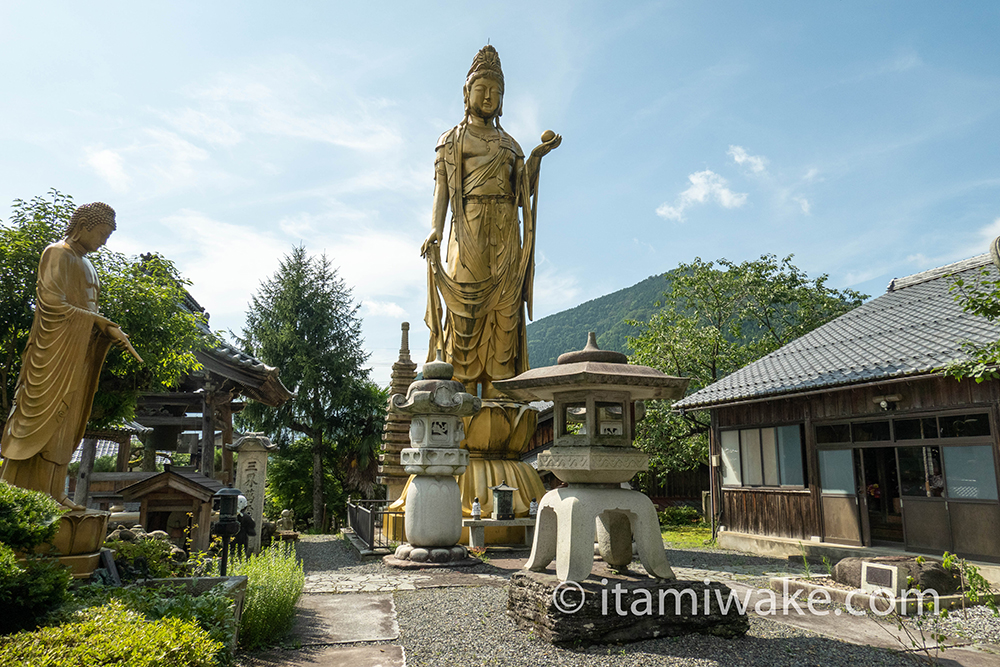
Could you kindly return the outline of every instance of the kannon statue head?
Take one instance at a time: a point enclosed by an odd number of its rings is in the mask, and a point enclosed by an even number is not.
[[[487,121],[502,116],[502,101],[504,90],[504,78],[498,53],[493,46],[487,45],[480,50],[475,57],[471,66],[463,89],[466,119],[472,114],[482,117]],[[480,103],[484,96],[488,99],[485,104]]]

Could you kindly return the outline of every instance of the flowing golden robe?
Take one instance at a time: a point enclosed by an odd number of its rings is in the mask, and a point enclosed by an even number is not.
[[[96,325],[99,285],[94,266],[67,239],[47,246],[39,263],[34,320],[24,355],[13,407],[2,436],[2,479],[21,487],[43,491],[60,500],[65,497],[64,489],[66,470],[75,448],[82,438],[89,418],[100,372],[112,340]]]
[[[521,149],[509,135],[501,131],[498,149],[486,158],[466,162],[462,151],[467,128],[459,126],[445,133],[438,142],[436,164],[443,164],[452,216],[444,268],[436,246],[428,255],[428,306],[425,320],[430,330],[429,361],[434,359],[436,349],[442,349],[446,360],[454,365],[456,379],[466,383],[509,378],[529,369],[526,335],[525,305],[530,318],[533,271],[534,219],[530,198],[531,190]],[[471,194],[489,181],[498,184],[502,194],[488,195]],[[524,239],[522,244],[520,211],[524,224]]]

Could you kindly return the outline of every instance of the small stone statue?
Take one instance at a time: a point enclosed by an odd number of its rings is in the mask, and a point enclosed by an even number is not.
[[[472,520],[480,520],[482,515],[482,511],[478,496],[473,499],[472,510]]]
[[[238,498],[238,508],[239,512],[237,517],[240,524],[240,529],[234,538],[232,546],[232,553],[235,555],[240,555],[245,558],[249,556],[249,551],[248,547],[249,537],[256,535],[256,523],[248,510],[249,503],[245,496],[241,495]]]
[[[535,517],[537,514],[538,504],[536,498],[532,498],[529,505],[529,517]]]
[[[277,530],[283,532],[294,532],[294,512],[290,509],[286,509],[281,511],[281,516],[277,523]]]

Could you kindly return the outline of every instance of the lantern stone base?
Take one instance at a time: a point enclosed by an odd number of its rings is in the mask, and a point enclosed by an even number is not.
[[[666,557],[655,507],[646,495],[626,489],[578,485],[548,491],[539,504],[533,547],[525,568],[534,571],[543,571],[555,559],[557,577],[563,581],[582,581],[590,575],[593,565],[593,547],[596,536],[603,560],[614,565],[627,565],[631,560],[632,540],[636,545],[640,560],[649,574],[661,579],[674,579],[674,574]]]
[[[720,582],[684,581],[665,582],[643,577],[616,574],[608,570],[601,570],[577,585],[569,586],[551,572],[531,572],[522,570],[513,574],[510,579],[507,613],[519,626],[554,644],[563,645],[619,643],[696,633],[735,638],[745,635],[749,628],[748,617],[737,608],[733,591]]]
[[[437,568],[442,567],[462,567],[475,565],[482,562],[478,559],[469,557],[465,546],[457,545],[450,547],[420,547],[409,544],[405,544],[398,547],[394,554],[384,557],[383,562],[387,565],[403,569]]]

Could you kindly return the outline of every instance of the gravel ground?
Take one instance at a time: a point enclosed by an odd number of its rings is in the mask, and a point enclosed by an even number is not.
[[[911,666],[918,662],[903,654],[833,640],[752,615],[750,633],[743,639],[729,640],[708,636],[692,635],[619,645],[559,649],[516,627],[506,613],[507,588],[483,586],[431,588],[393,593],[401,637],[393,643],[404,645],[408,666],[436,665],[503,665],[533,667],[545,665],[628,667],[646,665],[735,666],[779,667],[784,665],[861,666]],[[667,550],[672,565],[736,573],[741,583],[764,588],[773,574],[801,575],[804,567],[796,560],[770,558],[736,552],[692,548]],[[342,574],[376,574],[388,571],[379,558],[360,559],[346,541],[328,536],[302,535],[296,547],[307,574],[330,571]],[[981,607],[968,610],[968,618],[956,612],[937,626],[941,632],[1000,645],[1000,620]],[[499,573],[493,566],[486,564],[463,570]]]
[[[839,642],[756,617],[751,617],[751,630],[745,638],[734,640],[698,635],[644,641],[629,644],[571,649],[556,648],[519,628],[505,615],[507,588],[446,588],[399,592],[394,595],[400,632],[399,642],[404,646],[408,667],[452,665],[498,665],[516,667],[536,667],[545,665],[631,667],[652,665],[794,667],[814,665],[826,667],[913,666],[915,661],[894,652]]]

